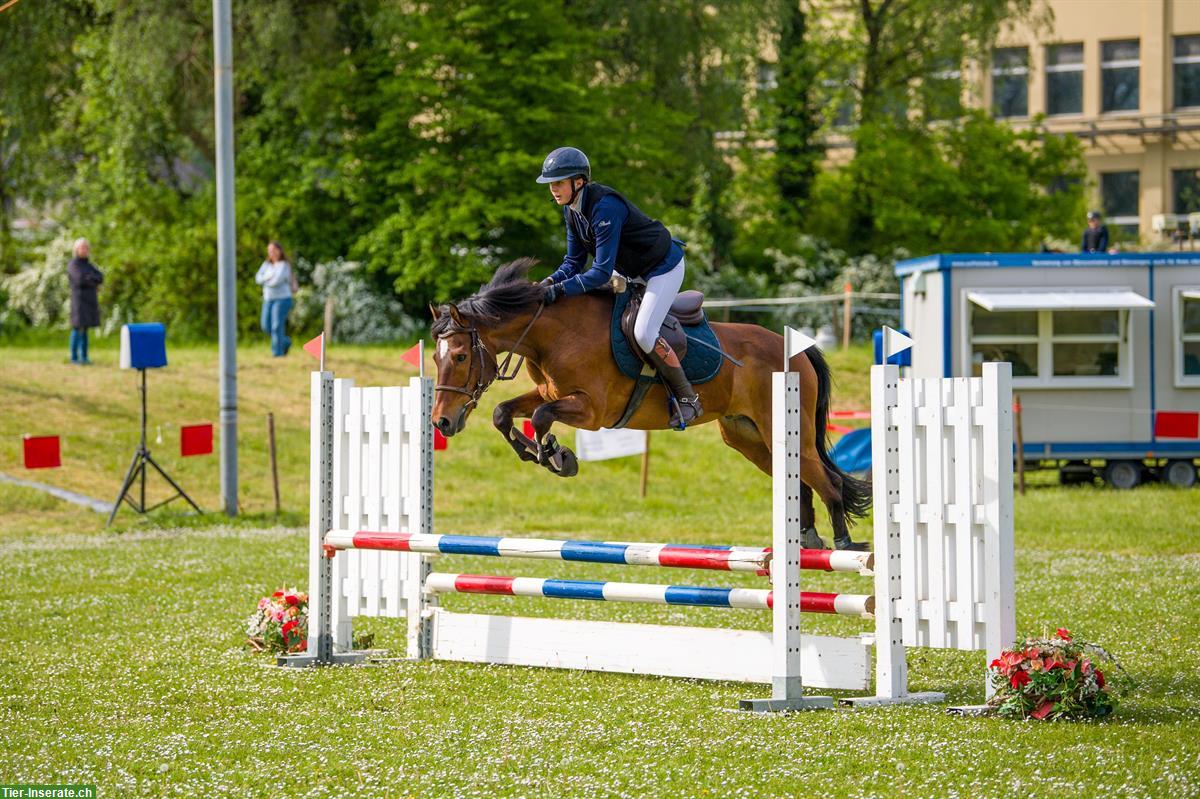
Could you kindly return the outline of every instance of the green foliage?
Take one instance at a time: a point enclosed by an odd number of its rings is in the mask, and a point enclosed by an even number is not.
[[[825,148],[818,135],[822,125],[818,81],[818,66],[809,41],[807,11],[801,2],[788,2],[783,7],[779,43],[779,63],[778,86],[770,93],[775,114],[776,176],[781,202],[781,211],[790,222],[797,222],[802,218]]]
[[[1077,211],[1078,147],[1070,141],[1007,133],[979,119],[931,129],[925,122],[956,96],[957,82],[943,80],[945,68],[985,55],[1005,19],[1032,19],[1032,0],[909,0],[728,2],[600,0],[583,4],[544,0],[453,0],[416,6],[368,0],[308,4],[285,0],[247,0],[234,13],[238,299],[243,333],[256,328],[259,292],[252,279],[268,238],[282,241],[293,263],[359,262],[363,289],[419,318],[426,303],[472,291],[500,261],[534,255],[553,268],[565,245],[560,212],[532,179],[545,152],[564,143],[582,147],[594,161],[596,179],[614,185],[687,241],[691,280],[721,293],[768,292],[795,281],[777,267],[790,256],[810,260],[801,232],[825,238],[835,249],[890,258],[898,245],[912,251],[1037,246],[1043,236],[1073,234]],[[206,0],[65,0],[42,10],[25,0],[0,15],[0,64],[7,78],[0,112],[0,272],[42,261],[37,239],[11,241],[8,223],[17,208],[68,237],[88,236],[107,279],[101,297],[109,329],[130,319],[161,319],[177,337],[213,336],[215,328],[216,248],[210,3]],[[844,99],[857,108],[856,155],[849,169],[820,172],[825,135]],[[774,48],[779,86],[747,104],[754,62]],[[728,149],[727,130],[776,147]],[[903,114],[912,103],[929,113]]]
[[[50,327],[65,329],[69,326],[70,302],[70,290],[66,275],[66,267],[70,258],[72,241],[65,235],[61,235],[44,248],[40,262],[15,274],[0,277],[0,330],[7,333],[22,329],[28,325],[45,328]]]
[[[1037,250],[1047,238],[1070,234],[1084,212],[1086,171],[1080,144],[1073,138],[1049,136],[1039,123],[1020,133],[978,112],[958,122],[931,130],[888,123],[867,126],[859,131],[856,158],[846,169],[822,175],[815,190],[813,232],[852,252],[885,252],[899,247],[914,253]],[[863,193],[870,198],[873,225],[865,231],[856,228],[852,205],[846,201]]]

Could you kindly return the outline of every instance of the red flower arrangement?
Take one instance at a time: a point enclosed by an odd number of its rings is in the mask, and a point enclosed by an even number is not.
[[[1068,630],[1059,627],[1053,637],[1029,638],[1005,651],[988,665],[995,694],[989,702],[1001,716],[1047,720],[1101,717],[1111,714],[1117,705],[1117,694],[1126,692],[1133,685],[1115,658],[1096,645],[1074,639]],[[1120,685],[1113,687],[1111,678],[1115,675]],[[1097,664],[1109,669],[1109,678]]]
[[[247,620],[246,631],[249,646],[256,651],[267,651],[283,653],[305,652],[307,645],[308,595],[294,590],[281,590],[258,600],[256,612]]]

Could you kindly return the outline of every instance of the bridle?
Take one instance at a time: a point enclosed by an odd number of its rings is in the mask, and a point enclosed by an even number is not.
[[[496,356],[491,353],[483,342],[477,326],[473,323],[468,327],[462,327],[452,323],[450,328],[438,337],[439,341],[452,335],[467,333],[471,336],[471,359],[467,380],[469,385],[472,372],[476,374],[475,386],[471,388],[439,384],[434,387],[435,392],[446,391],[467,395],[468,400],[460,413],[464,413],[477,405],[482,395],[494,381],[507,381],[515,379],[519,374],[526,358],[519,354],[517,363],[510,368],[512,357],[544,310],[546,304],[542,302],[513,346],[509,348],[503,362],[499,362]],[[480,364],[476,372],[476,356]]]

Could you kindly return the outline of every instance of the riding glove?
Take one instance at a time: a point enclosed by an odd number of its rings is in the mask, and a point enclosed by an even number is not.
[[[543,301],[545,305],[551,305],[562,294],[563,290],[561,284],[553,283],[543,288]]]

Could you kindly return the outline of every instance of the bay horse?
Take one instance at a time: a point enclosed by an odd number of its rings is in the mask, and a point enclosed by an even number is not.
[[[537,462],[559,476],[572,477],[579,470],[574,454],[549,433],[554,421],[589,431],[617,424],[636,383],[620,371],[610,351],[610,326],[615,297],[610,293],[592,293],[564,298],[546,307],[542,287],[527,278],[534,259],[521,259],[499,267],[490,281],[468,299],[431,308],[437,377],[432,424],[447,438],[461,431],[484,391],[495,381],[516,377],[521,363],[506,373],[513,354],[521,358],[536,388],[495,406],[492,422],[523,461]],[[772,374],[783,363],[783,336],[753,324],[711,323],[722,350],[742,365],[724,362],[715,378],[697,386],[705,413],[691,424],[718,422],[724,442],[770,476],[772,469]],[[851,541],[846,522],[862,516],[870,505],[870,485],[842,472],[828,456],[826,425],[830,401],[831,373],[819,350],[811,348],[791,358],[790,369],[799,372],[803,423],[801,509],[805,548],[826,548],[816,531],[812,496],[815,489],[829,512],[837,549],[866,548]],[[626,426],[636,430],[668,429],[667,391],[656,383]],[[536,441],[528,439],[512,422],[519,418],[531,418]],[[510,353],[501,364],[498,353]]]

